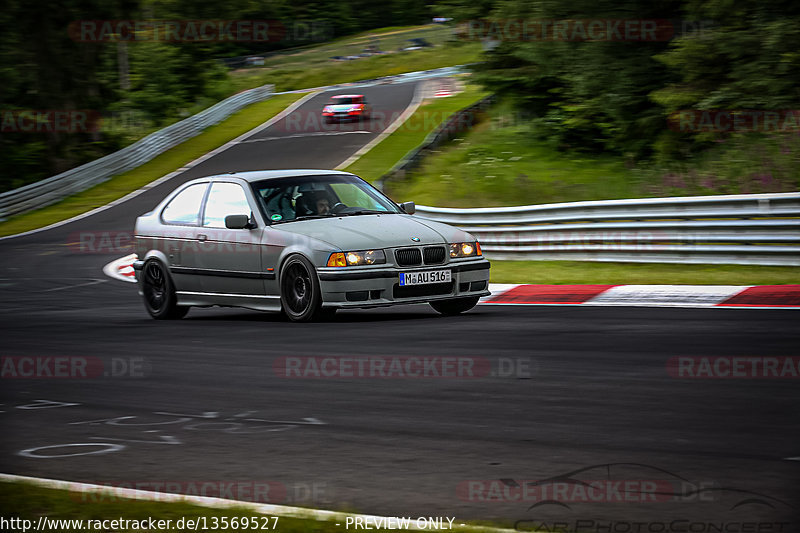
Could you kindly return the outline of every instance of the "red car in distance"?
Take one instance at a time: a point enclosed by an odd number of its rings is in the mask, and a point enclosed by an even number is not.
[[[350,95],[336,95],[331,98],[331,101],[326,104],[322,111],[323,120],[328,123],[336,121],[353,120],[369,120],[371,111],[371,107],[366,101],[364,95],[356,94]]]

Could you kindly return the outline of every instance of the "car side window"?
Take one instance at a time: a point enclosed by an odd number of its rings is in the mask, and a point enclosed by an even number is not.
[[[203,222],[203,227],[218,228],[225,228],[225,217],[229,215],[251,215],[251,208],[248,202],[243,188],[239,185],[235,183],[221,182],[214,182],[211,187],[206,204]]]
[[[188,187],[176,195],[168,204],[164,209],[161,216],[164,222],[170,224],[197,225],[202,201],[205,192],[208,185],[207,183],[198,183]]]

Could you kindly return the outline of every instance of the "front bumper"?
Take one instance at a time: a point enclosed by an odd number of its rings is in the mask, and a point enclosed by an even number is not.
[[[489,295],[488,286],[490,263],[485,259],[458,261],[441,265],[431,265],[423,267],[403,267],[389,266],[381,268],[358,269],[326,267],[318,269],[323,299],[323,307],[338,308],[365,308],[404,304],[420,303],[466,297],[480,297]],[[452,273],[452,282],[448,284],[421,285],[404,288],[399,287],[399,273],[419,272],[449,269]]]
[[[354,113],[353,114],[346,112],[334,112],[329,114],[322,114],[323,119],[330,121],[353,121],[368,118],[369,114],[368,112]]]

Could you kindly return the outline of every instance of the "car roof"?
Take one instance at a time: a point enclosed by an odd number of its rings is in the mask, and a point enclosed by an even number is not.
[[[345,94],[341,95],[336,95],[331,97],[332,99],[343,98],[362,98],[365,96],[362,94]]]
[[[207,176],[193,181],[199,181],[217,178],[239,178],[251,183],[257,181],[290,177],[333,175],[354,176],[351,173],[333,170],[315,169],[286,169],[284,170],[264,170],[254,171],[234,172]]]

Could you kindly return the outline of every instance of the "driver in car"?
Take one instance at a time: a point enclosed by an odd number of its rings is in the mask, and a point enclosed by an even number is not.
[[[318,195],[315,200],[316,214],[321,215],[326,215],[330,213],[330,202],[328,198],[324,196]]]
[[[297,205],[297,216],[320,215],[331,215],[331,203],[330,199],[326,193],[321,191],[307,191],[298,198]]]

